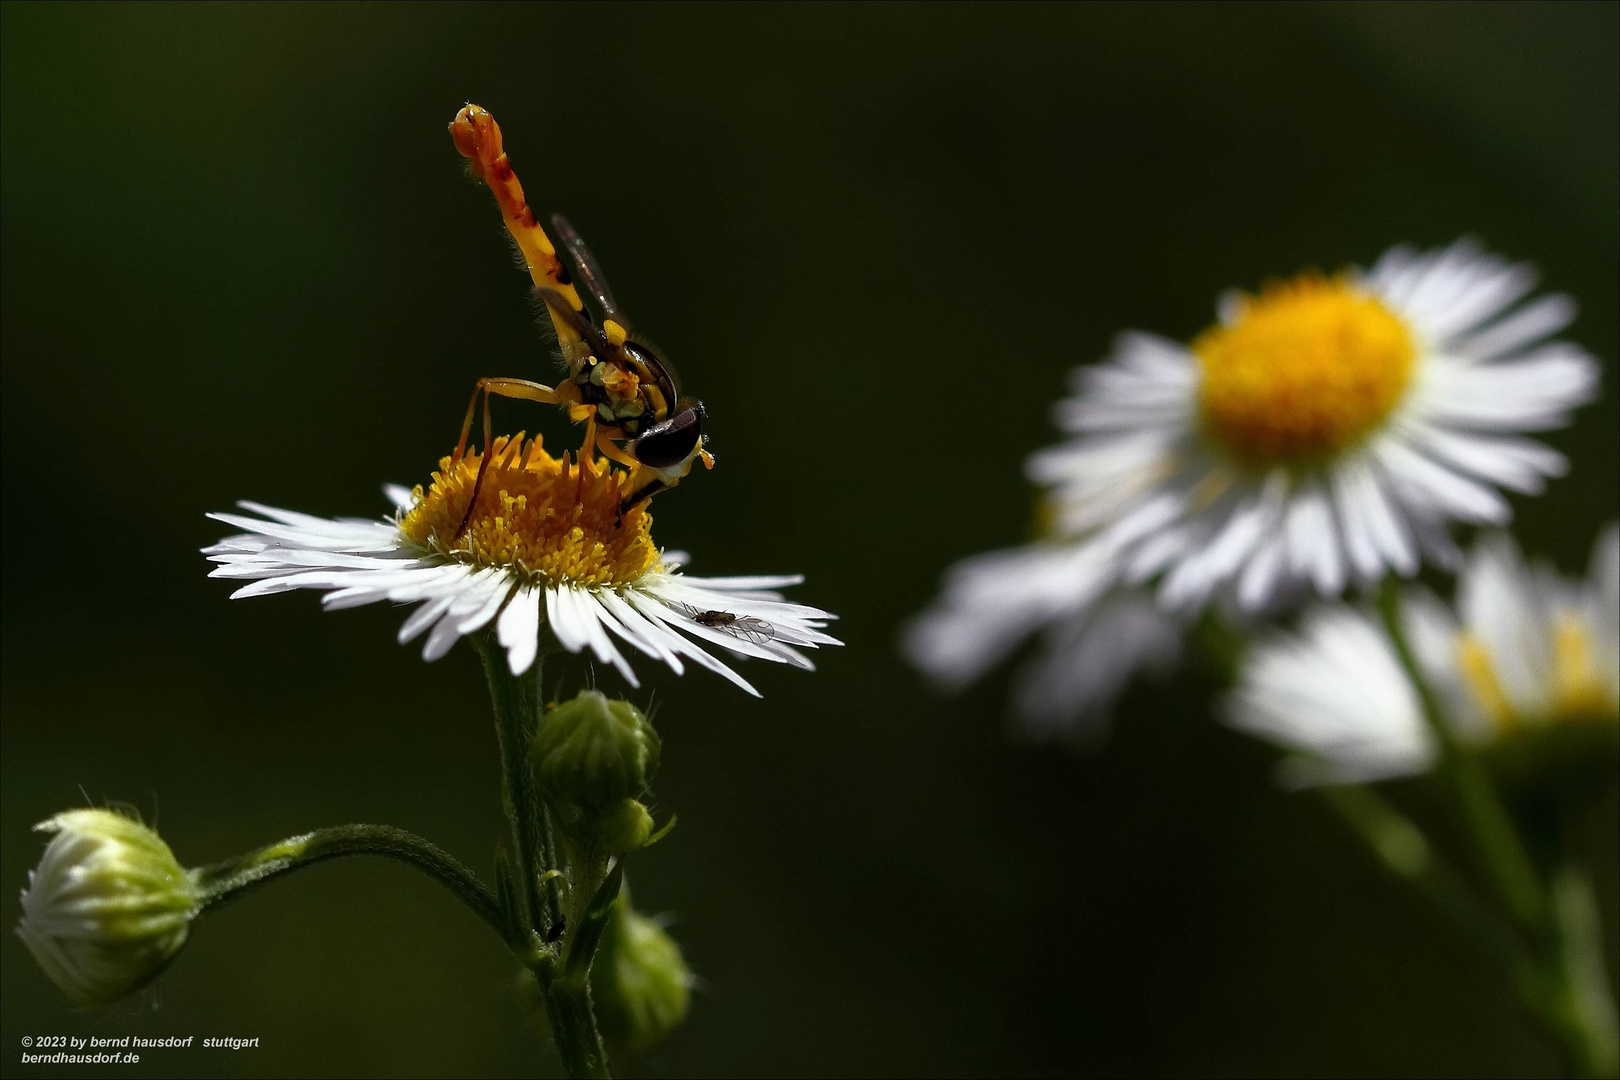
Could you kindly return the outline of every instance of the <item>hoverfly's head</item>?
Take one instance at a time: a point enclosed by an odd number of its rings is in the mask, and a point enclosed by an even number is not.
[[[631,453],[639,463],[653,471],[667,484],[672,484],[685,476],[690,469],[693,460],[703,454],[705,438],[702,432],[705,410],[700,402],[689,398],[681,398],[666,418],[646,428],[630,446]]]

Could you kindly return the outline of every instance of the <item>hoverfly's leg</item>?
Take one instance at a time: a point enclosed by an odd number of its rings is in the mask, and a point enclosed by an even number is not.
[[[483,452],[473,491],[462,520],[451,540],[452,545],[465,532],[477,500],[489,463],[492,444],[492,429],[489,398],[492,394],[504,397],[553,404],[558,403],[558,395],[552,388],[536,382],[512,378],[483,378],[478,381],[462,429],[453,462],[458,465],[463,457],[479,397],[483,396]]]
[[[555,247],[526,201],[522,187],[503,149],[500,128],[487,110],[470,103],[457,113],[449,128],[458,151],[468,159],[471,171],[488,186],[495,196],[508,231],[517,244],[535,285],[544,290],[558,294],[575,313],[583,312],[583,304],[566,268],[557,255]],[[582,339],[570,322],[551,311],[552,322],[565,356],[572,360],[583,347]]]
[[[459,464],[465,452],[480,395],[492,392],[504,397],[537,401],[548,404],[556,404],[562,400],[559,392],[541,383],[511,378],[489,378],[485,377],[476,382],[451,464]]]
[[[583,465],[588,462],[594,474],[596,470],[595,461],[594,446],[597,434],[596,410],[592,409],[585,419],[586,426],[584,438],[578,454],[578,460]],[[576,409],[570,408],[570,416],[574,413]]]
[[[476,384],[460,432],[457,445],[452,458],[452,466],[459,465],[464,455],[468,438],[470,433],[480,396],[486,393],[485,380],[479,379]]]
[[[639,462],[613,443],[611,437],[604,429],[597,432],[596,444],[601,453],[611,460],[625,466],[633,471],[640,467]]]

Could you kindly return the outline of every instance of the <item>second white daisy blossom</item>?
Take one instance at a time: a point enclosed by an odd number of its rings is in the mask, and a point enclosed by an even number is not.
[[[1549,568],[1526,564],[1510,537],[1488,533],[1473,547],[1459,579],[1457,612],[1424,591],[1409,594],[1403,608],[1403,625],[1416,661],[1439,700],[1445,719],[1460,740],[1482,747],[1551,725],[1614,723],[1620,718],[1620,529],[1610,525],[1598,539],[1586,581],[1563,579]],[[1435,761],[1435,746],[1416,695],[1381,625],[1363,610],[1334,605],[1307,612],[1297,633],[1277,635],[1253,647],[1225,710],[1232,725],[1306,755],[1318,768],[1296,769],[1296,776],[1344,781],[1371,780],[1423,772]]]
[[[1450,522],[1502,523],[1511,515],[1502,490],[1533,494],[1566,469],[1564,457],[1520,433],[1558,427],[1595,392],[1598,366],[1579,347],[1548,339],[1573,319],[1573,302],[1558,294],[1524,303],[1535,276],[1464,241],[1437,252],[1391,249],[1370,272],[1329,278],[1314,274],[1221,301],[1219,322],[1186,346],[1142,332],[1124,334],[1109,361],[1075,371],[1075,395],[1058,404],[1058,423],[1076,437],[1031,457],[1029,475],[1049,490],[1050,537],[1030,546],[973,557],[949,572],[940,600],[913,623],[903,644],[914,663],[944,685],[969,682],[1041,628],[1069,625],[1105,596],[1148,588],[1182,627],[1213,599],[1242,613],[1274,608],[1308,590],[1336,598],[1352,582],[1371,583],[1390,570],[1409,577],[1425,558],[1454,565]],[[1023,714],[1093,715],[1134,658],[1114,652],[1109,674],[1048,680],[1052,700],[1022,702]],[[1136,659],[1148,663],[1163,650],[1144,646]]]
[[[686,661],[711,670],[757,697],[753,686],[697,643],[813,671],[801,649],[840,643],[821,631],[836,615],[785,601],[777,589],[802,582],[800,575],[700,578],[681,573],[686,556],[653,548],[643,507],[619,513],[618,473],[550,458],[537,442],[498,439],[477,506],[461,536],[456,536],[480,464],[476,453],[454,465],[446,458],[429,491],[384,488],[396,511],[388,520],[326,519],[246,502],[240,506],[258,516],[215,514],[209,516],[245,531],[203,550],[218,565],[209,576],[252,581],[231,595],[244,597],[303,589],[323,590],[323,606],[335,610],[382,601],[420,605],[400,628],[401,643],[425,634],[424,659],[437,660],[461,637],[493,626],[514,675],[528,671],[536,658],[544,625],[569,652],[588,652],[639,686],[624,652],[639,651],[682,674]]]
[[[1277,634],[1256,644],[1245,659],[1238,685],[1227,700],[1226,719],[1233,726],[1305,756],[1284,774],[1291,779],[1328,779],[1339,782],[1367,781],[1425,772],[1436,758],[1436,748],[1416,694],[1392,646],[1376,618],[1363,610],[1334,605],[1307,612],[1296,633]]]
[[[1587,579],[1564,579],[1548,565],[1527,563],[1512,538],[1504,534],[1488,534],[1475,545],[1460,577],[1456,613],[1425,592],[1414,593],[1408,604],[1408,625],[1416,658],[1463,737],[1483,741],[1552,724],[1620,718],[1620,528],[1610,525],[1595,544]]]

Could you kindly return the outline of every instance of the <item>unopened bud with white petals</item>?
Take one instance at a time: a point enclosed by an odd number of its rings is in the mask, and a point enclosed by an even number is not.
[[[34,827],[38,832],[55,833],[21,897],[23,914],[16,931],[49,977],[73,1000],[84,1005],[104,1005],[128,994],[154,978],[181,949],[202,896],[192,874],[182,867],[157,833],[134,819],[108,810],[84,809],[62,813]]]

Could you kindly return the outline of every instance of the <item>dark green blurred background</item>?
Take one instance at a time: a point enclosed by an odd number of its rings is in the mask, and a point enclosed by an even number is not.
[[[1217,292],[1311,264],[1368,263],[1395,240],[1437,245],[1471,232],[1583,301],[1572,337],[1605,359],[1605,397],[1551,441],[1574,457],[1574,474],[1520,509],[1519,535],[1573,571],[1616,506],[1617,6],[1392,7],[450,6],[109,7],[6,4],[3,10],[4,714],[3,734],[3,1068],[13,1076],[22,1034],[260,1036],[257,1051],[155,1051],[128,1075],[522,1075],[542,1060],[507,991],[512,965],[484,929],[432,884],[395,865],[356,861],[297,875],[205,921],[151,1000],[74,1015],[8,929],[40,845],[28,826],[87,797],[136,803],[192,865],[317,825],[370,820],[416,829],[489,872],[499,821],[492,725],[476,659],[464,644],[433,667],[393,640],[402,615],[382,608],[323,616],[312,594],[232,604],[196,550],[224,532],[202,516],[245,497],[324,514],[380,514],[382,481],[418,482],[449,447],[474,378],[550,372],[491,199],[466,179],[444,126],[466,99],[492,109],[536,208],[565,210],[599,255],[620,299],[708,405],[719,467],[656,502],[659,542],[697,553],[694,573],[806,572],[798,598],[839,612],[844,641],[815,675],[748,664],[762,703],[705,674],[653,679],[667,752],[656,792],[681,828],[631,867],[639,906],[668,912],[703,985],[684,1030],[621,1069],[648,1074],[1537,1073],[1557,1068],[1483,963],[1422,904],[1382,876],[1314,801],[1271,788],[1271,752],[1213,724],[1206,675],[1133,691],[1106,750],[1089,759],[1008,736],[1002,676],[955,701],[934,701],[896,656],[896,627],[928,600],[951,559],[1021,540],[1030,509],[1018,462],[1054,436],[1045,416],[1071,365],[1098,357],[1126,326],[1187,337],[1209,322]],[[1615,885],[1612,794],[1594,836],[1612,943]],[[506,404],[502,426],[564,434],[560,417]]]

